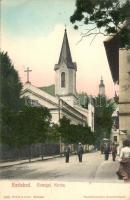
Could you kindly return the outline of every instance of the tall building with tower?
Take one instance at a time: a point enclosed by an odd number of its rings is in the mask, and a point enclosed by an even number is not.
[[[56,77],[55,81],[55,85],[53,85],[46,87],[41,87],[39,88],[32,85],[28,77],[27,82],[24,86],[22,94],[23,98],[24,97],[34,104],[39,106],[39,105],[47,107],[49,109],[52,116],[52,122],[55,123],[59,123],[59,119],[63,117],[64,116],[70,120],[72,124],[82,124],[83,126],[86,124],[90,127],[93,132],[94,130],[94,107],[90,100],[88,103],[87,109],[83,108],[79,103],[78,99],[76,95],[76,76],[77,66],[75,62],[73,62],[70,49],[67,33],[67,30],[65,29],[59,58],[57,64],[55,64],[54,68]],[[29,71],[30,70],[26,70],[28,75]]]
[[[101,96],[105,96],[105,87],[102,76],[100,81],[99,88],[99,95]]]
[[[55,93],[55,95],[56,95],[60,97],[67,102],[73,106],[77,102],[76,91],[76,75],[77,67],[76,63],[72,61],[72,59],[69,44],[67,34],[66,28],[65,31],[62,46],[59,59],[58,64],[55,65],[54,69],[56,73]]]

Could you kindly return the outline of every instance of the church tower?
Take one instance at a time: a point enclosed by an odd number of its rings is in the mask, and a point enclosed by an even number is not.
[[[56,73],[55,91],[55,95],[59,96],[61,98],[67,102],[69,104],[73,105],[75,104],[77,100],[76,95],[76,74],[77,68],[76,63],[72,61],[72,59],[69,44],[67,35],[67,31],[65,28],[64,35],[61,50],[59,59],[58,64],[55,65],[54,69]]]
[[[101,96],[105,96],[105,85],[104,85],[102,77],[101,78],[99,86],[99,95]]]

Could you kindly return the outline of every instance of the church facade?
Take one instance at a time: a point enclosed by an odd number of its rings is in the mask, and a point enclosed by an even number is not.
[[[44,90],[43,88],[39,88],[32,85],[28,80],[26,84],[25,84],[23,88],[22,95],[27,101],[31,102],[32,106],[43,106],[48,108],[49,109],[52,116],[52,123],[56,123],[58,124],[60,119],[64,116],[70,120],[72,124],[80,124],[84,126],[86,124],[90,127],[93,132],[94,130],[94,107],[90,100],[88,103],[87,109],[80,106],[77,95],[76,90],[76,75],[77,67],[76,63],[72,61],[71,53],[66,29],[65,30],[62,45],[58,63],[54,65],[54,69],[56,74],[56,78],[53,95],[49,92]]]

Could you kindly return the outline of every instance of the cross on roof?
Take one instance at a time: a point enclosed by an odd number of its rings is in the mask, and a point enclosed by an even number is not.
[[[28,66],[26,70],[23,71],[27,73],[27,79],[26,83],[30,83],[29,78],[29,73],[33,70],[28,69],[30,68]]]

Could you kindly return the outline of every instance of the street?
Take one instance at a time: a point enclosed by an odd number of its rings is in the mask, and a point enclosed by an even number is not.
[[[83,155],[83,162],[79,164],[78,158],[76,155],[70,156],[70,161],[69,163],[65,163],[65,159],[64,157],[60,158],[56,158],[48,160],[43,161],[39,161],[28,163],[1,168],[0,177],[2,179],[28,179],[32,180],[36,179],[43,180],[56,180],[63,181],[61,180],[70,181],[82,181],[103,182],[123,182],[122,180],[118,180],[116,173],[119,164],[118,161],[113,162],[112,159],[111,154],[108,161],[104,161],[104,155],[101,155],[100,152],[94,152],[92,153],[88,153]]]

